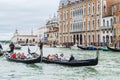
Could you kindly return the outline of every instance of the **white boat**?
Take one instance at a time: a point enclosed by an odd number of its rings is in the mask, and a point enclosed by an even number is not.
[[[79,49],[77,44],[74,45],[69,48],[74,49],[76,49],[74,50]]]
[[[21,49],[21,46],[18,44],[16,44],[15,47],[15,49]]]
[[[57,48],[65,48],[67,46],[60,45],[56,45]]]

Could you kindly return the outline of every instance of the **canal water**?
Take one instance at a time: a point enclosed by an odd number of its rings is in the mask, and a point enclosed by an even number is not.
[[[72,67],[55,64],[38,63],[32,64],[28,64],[12,62],[7,61],[5,57],[0,57],[0,80],[120,80],[120,52],[102,51],[100,51],[100,54],[99,61],[98,65],[94,66],[82,67]],[[84,59],[95,58],[96,56],[96,51],[88,51],[78,50],[74,50],[67,48],[54,48],[44,47],[43,52],[44,54],[42,55],[46,56],[49,54],[54,54],[56,53],[61,54],[59,53],[64,53],[65,57],[68,58],[69,58],[71,53],[73,54],[76,59]],[[22,52],[27,53],[28,49],[28,47],[24,47],[26,46],[22,47],[22,50],[18,50],[14,52]],[[39,49],[36,47],[31,47],[30,46],[31,52],[37,52],[39,55]],[[5,51],[8,47],[8,45],[4,45],[4,49]]]

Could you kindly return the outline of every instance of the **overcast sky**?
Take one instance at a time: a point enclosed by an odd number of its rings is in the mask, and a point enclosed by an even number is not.
[[[54,14],[57,14],[58,7],[59,5],[59,1],[61,0],[0,0],[0,40],[9,39],[10,39],[13,34],[15,31],[15,29],[18,29],[19,32],[23,34],[26,34],[30,33],[32,28],[33,28],[34,32],[35,33],[38,27],[40,27],[44,25],[48,18],[54,16]]]

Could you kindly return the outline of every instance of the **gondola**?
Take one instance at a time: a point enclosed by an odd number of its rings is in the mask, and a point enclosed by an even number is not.
[[[97,51],[97,57],[94,59],[81,60],[77,60],[71,61],[70,62],[67,60],[63,61],[57,60],[49,60],[45,57],[42,58],[42,62],[49,63],[57,64],[69,66],[75,66],[73,67],[84,66],[94,66],[98,64],[98,61],[99,51]]]
[[[26,60],[18,59],[14,59],[10,57],[7,55],[6,54],[6,58],[8,61],[19,62],[28,64],[35,63],[40,63],[41,59],[41,56],[36,57],[38,58],[30,59],[24,59]]]
[[[80,46],[76,46],[79,48],[83,50],[87,50],[87,47]]]
[[[80,46],[76,46],[79,48],[83,50],[97,50],[97,48],[93,46],[85,46],[87,47]]]
[[[110,48],[108,45],[107,47],[108,49],[115,52],[120,52],[120,49],[116,48]]]

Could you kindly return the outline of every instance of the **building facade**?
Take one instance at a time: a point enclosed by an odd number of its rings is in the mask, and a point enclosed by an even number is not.
[[[47,30],[46,26],[42,26],[44,27],[40,27],[38,30],[38,39],[41,40],[47,40],[47,35],[46,37],[45,32],[47,32]]]
[[[114,18],[114,22],[113,26],[114,32],[114,44],[119,44],[116,46],[120,47],[120,1],[116,3],[116,2],[113,3],[112,8],[112,14]]]
[[[59,38],[58,40],[59,34],[59,21],[57,16],[54,16],[54,17],[48,20],[46,24],[47,32],[44,33],[47,35],[48,39],[48,43],[51,44],[58,44],[58,42]]]
[[[113,21],[111,5],[114,3],[112,2],[116,2],[119,0],[61,0],[59,6],[60,25],[59,29],[60,36],[59,40],[61,44],[66,43],[76,43],[76,41],[81,45],[91,45],[89,44],[95,45],[99,43],[99,45],[103,44],[103,43],[107,42],[111,44],[112,40],[111,38],[112,34],[112,23]],[[107,22],[107,26],[106,24]]]
[[[28,43],[29,45],[29,43],[36,44],[34,43],[38,42],[38,38],[37,35],[29,34],[31,35],[23,35],[19,34],[17,30],[16,31],[11,39],[11,41],[15,43],[24,44]]]

